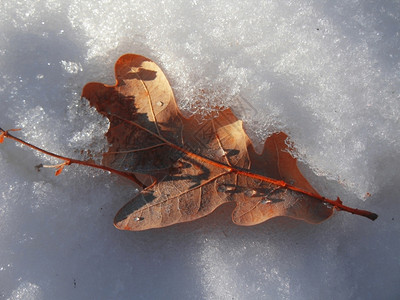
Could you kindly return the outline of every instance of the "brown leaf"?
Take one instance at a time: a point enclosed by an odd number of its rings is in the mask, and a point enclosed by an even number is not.
[[[224,203],[235,201],[236,205],[232,215],[233,222],[240,225],[254,225],[278,216],[286,216],[314,223],[320,222],[332,216],[333,208],[310,185],[297,168],[296,159],[289,154],[286,142],[287,136],[283,133],[277,133],[267,139],[262,154],[256,153],[250,140],[244,130],[241,121],[236,118],[230,109],[220,112],[218,117],[200,124],[193,118],[188,119],[182,116],[177,106],[169,83],[161,69],[152,61],[142,56],[127,53],[117,61],[115,68],[117,82],[113,87],[98,83],[89,83],[84,87],[82,95],[102,114],[110,119],[110,128],[106,135],[110,146],[109,152],[104,154],[103,165],[120,171],[135,173],[144,183],[154,181],[120,210],[115,217],[115,226],[120,229],[131,230],[145,230],[194,220],[207,215]]]
[[[234,223],[242,225],[253,225],[277,216],[286,216],[314,223],[320,222],[331,216],[334,209],[345,211],[375,220],[378,216],[374,213],[345,206],[339,198],[332,200],[323,197],[316,192],[298,170],[295,159],[289,154],[286,141],[287,137],[284,133],[277,133],[267,139],[262,154],[257,154],[243,129],[242,124],[229,109],[220,112],[219,116],[204,123],[199,123],[193,118],[188,119],[183,117],[177,107],[170,85],[160,68],[152,61],[139,55],[129,54],[121,57],[116,64],[116,73],[117,83],[113,86],[96,83],[89,83],[84,87],[83,94],[98,111],[110,119],[110,128],[106,135],[110,144],[109,151],[103,155],[103,165],[97,164],[91,160],[82,161],[56,154],[40,148],[14,136],[9,132],[21,129],[0,130],[0,144],[6,138],[64,162],[54,165],[37,165],[38,171],[41,167],[56,168],[56,176],[60,174],[65,166],[76,164],[101,169],[126,178],[134,182],[143,189],[141,193],[123,207],[116,216],[114,224],[118,229],[139,230],[161,227],[197,219],[210,213],[219,206],[225,203],[234,201],[236,205],[232,217]]]

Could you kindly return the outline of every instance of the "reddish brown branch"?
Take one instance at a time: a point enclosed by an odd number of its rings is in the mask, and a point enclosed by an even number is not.
[[[16,131],[20,129],[3,130],[1,127],[0,130],[0,142],[2,142],[4,138],[8,138],[24,145],[35,150],[45,154],[52,157],[65,161],[65,163],[55,166],[57,168],[56,175],[58,175],[62,169],[62,167],[66,165],[77,164],[95,168],[110,172],[119,175],[128,179],[134,182],[142,188],[147,187],[132,173],[119,171],[109,167],[95,164],[90,162],[78,160],[66,157],[47,151],[29,143],[10,134],[9,131]]]
[[[347,212],[365,217],[371,220],[377,219],[378,215],[374,213],[367,211],[349,207],[344,205],[343,204],[339,197],[335,200],[328,199],[317,194],[311,193],[288,184],[283,181],[277,180],[242,170],[237,169],[231,166],[228,166],[223,164],[195,154],[170,142],[154,133],[131,121],[124,120],[148,132],[157,137],[167,145],[192,157],[196,158],[233,173],[240,174],[267,182],[302,193],[317,199],[332,206],[338,210],[342,210]],[[6,131],[0,128],[0,144],[4,138],[8,138],[20,143],[42,153],[65,161],[65,163],[55,166],[57,167],[56,176],[60,173],[62,169],[65,165],[78,164],[100,169],[125,177],[133,181],[142,188],[146,187],[134,174],[126,172],[122,172],[108,167],[84,161],[73,159],[58,155],[35,146],[9,134],[9,131],[16,131],[20,129],[13,129]]]

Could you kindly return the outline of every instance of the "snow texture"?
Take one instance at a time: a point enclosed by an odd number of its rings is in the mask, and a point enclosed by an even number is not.
[[[123,53],[137,53],[151,58],[161,66],[170,80],[180,107],[187,115],[199,113],[206,118],[209,111],[228,105],[245,121],[246,129],[259,147],[267,136],[275,131],[286,131],[297,148],[295,155],[301,160],[304,173],[321,194],[333,198],[340,196],[346,204],[379,213],[379,219],[375,221],[339,212],[326,222],[316,226],[284,218],[275,219],[254,227],[237,227],[230,222],[230,207],[221,207],[215,214],[198,221],[166,228],[136,233],[118,231],[112,226],[113,217],[119,208],[137,193],[136,188],[123,179],[90,168],[70,166],[57,178],[48,168],[37,172],[34,165],[57,162],[7,140],[0,147],[0,299],[367,299],[397,299],[400,295],[400,225],[399,221],[400,143],[400,4],[398,0],[306,1],[219,1],[179,0],[163,1],[85,0],[19,1],[1,0],[0,6],[0,126],[5,129],[23,128],[17,135],[36,145],[66,156],[83,159],[90,153],[98,154],[106,148],[104,136],[109,124],[79,97],[84,84],[91,81],[114,83],[113,64]]]

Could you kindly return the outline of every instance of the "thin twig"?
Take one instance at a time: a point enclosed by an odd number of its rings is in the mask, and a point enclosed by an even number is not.
[[[24,145],[35,150],[45,154],[52,157],[65,161],[65,163],[55,166],[59,168],[56,172],[57,176],[65,165],[77,164],[95,168],[110,172],[119,175],[128,179],[134,182],[142,188],[147,188],[133,173],[128,172],[124,172],[105,166],[85,161],[78,160],[66,157],[47,151],[29,143],[10,134],[9,131],[17,131],[16,129],[4,130],[0,127],[0,138],[8,138]]]

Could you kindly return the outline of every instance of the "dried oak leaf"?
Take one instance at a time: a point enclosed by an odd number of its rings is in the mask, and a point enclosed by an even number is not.
[[[277,133],[267,139],[261,154],[256,153],[250,140],[243,128],[242,124],[229,109],[220,112],[218,117],[203,123],[198,123],[195,118],[184,118],[178,108],[171,88],[162,70],[151,60],[140,55],[128,54],[120,57],[115,66],[116,84],[111,86],[100,83],[89,83],[84,87],[82,95],[102,114],[110,119],[110,128],[106,135],[110,146],[109,151],[103,155],[103,164],[107,167],[124,172],[133,172],[144,185],[152,182],[118,212],[114,221],[115,226],[120,229],[137,231],[167,226],[177,223],[191,221],[207,215],[224,203],[235,201],[236,205],[232,215],[233,222],[240,225],[254,225],[278,216],[285,216],[303,220],[312,223],[318,223],[330,217],[340,200],[328,200],[319,195],[301,174],[296,164],[296,159],[289,154],[285,133]]]

